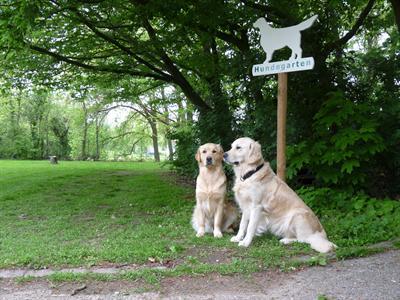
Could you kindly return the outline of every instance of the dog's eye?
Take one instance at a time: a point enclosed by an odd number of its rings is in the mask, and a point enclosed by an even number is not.
[[[204,150],[203,149],[202,153],[206,153],[208,151]]]
[[[238,150],[242,148],[240,146],[236,146],[237,151]]]
[[[218,151],[214,150],[213,149],[212,153],[216,153]]]

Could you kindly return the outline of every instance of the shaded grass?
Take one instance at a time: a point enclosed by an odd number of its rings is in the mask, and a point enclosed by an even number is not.
[[[143,264],[150,267],[155,265],[167,266],[163,269],[147,268],[122,273],[118,275],[57,273],[49,277],[53,281],[84,280],[142,279],[153,284],[165,276],[198,275],[216,272],[223,274],[241,273],[248,274],[270,268],[289,270],[300,265],[325,264],[325,256],[318,256],[305,244],[295,243],[289,246],[282,246],[276,237],[269,235],[255,238],[251,248],[239,248],[229,241],[231,235],[225,235],[221,240],[209,236],[197,239],[190,225],[190,219],[194,203],[194,192],[192,188],[178,186],[165,179],[165,171],[156,163],[61,162],[58,166],[42,161],[0,161],[0,267],[28,267],[32,268],[118,264]],[[367,250],[367,245],[379,240],[377,232],[360,236],[356,239],[349,239],[345,234],[348,223],[341,225],[340,216],[334,211],[328,211],[320,218],[332,241],[340,246],[337,253],[339,258],[367,255],[381,250]],[[298,262],[292,258],[301,255],[310,255],[310,261]],[[227,257],[221,262],[215,262],[221,255]]]

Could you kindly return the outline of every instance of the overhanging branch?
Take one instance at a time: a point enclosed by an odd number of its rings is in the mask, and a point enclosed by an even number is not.
[[[357,32],[360,28],[364,22],[366,18],[372,9],[374,4],[376,0],[369,0],[367,4],[363,10],[360,14],[357,20],[353,26],[350,31],[349,31],[341,38],[333,42],[328,44],[325,48],[325,53],[329,53],[344,46],[352,37],[354,37]]]
[[[117,47],[153,71],[160,74],[161,75],[166,77],[169,76],[169,75],[140,57],[135,53],[128,47],[125,46],[118,41],[112,37],[97,29],[95,25],[75,8],[70,8],[71,11],[78,17],[80,21],[84,24],[98,36]]]
[[[120,138],[125,136],[128,135],[134,134],[139,135],[143,134],[142,132],[132,131],[128,131],[130,132],[126,132],[118,135],[105,138],[101,141],[101,145],[102,144],[104,145],[106,143],[107,143],[112,140]]]
[[[106,72],[118,74],[123,74],[135,76],[140,77],[146,77],[164,81],[168,82],[172,82],[171,78],[167,78],[158,74],[152,73],[133,70],[126,68],[118,68],[106,66],[91,65],[75,60],[69,58],[60,54],[46,49],[36,45],[27,44],[29,48],[35,51],[52,57],[59,61],[62,61],[67,63],[73,65],[89,70],[93,71]]]
[[[172,76],[175,83],[180,86],[183,92],[190,101],[201,110],[209,110],[210,106],[203,100],[193,87],[183,75],[162,47],[157,37],[154,29],[151,25],[147,18],[144,18],[143,23],[146,30],[150,38],[155,45],[158,52],[160,56],[163,61],[166,68]]]

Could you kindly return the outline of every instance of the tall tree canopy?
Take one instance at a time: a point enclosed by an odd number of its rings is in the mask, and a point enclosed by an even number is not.
[[[251,65],[262,61],[263,54],[258,45],[258,34],[251,26],[256,19],[267,14],[267,20],[280,27],[293,25],[317,13],[319,21],[302,35],[304,55],[315,57],[315,70],[289,75],[289,126],[288,139],[293,157],[292,175],[305,176],[335,184],[340,176],[326,173],[333,164],[336,171],[352,173],[356,169],[363,173],[376,171],[379,165],[367,162],[372,158],[375,162],[380,154],[393,152],[393,145],[372,148],[366,153],[359,153],[350,147],[363,147],[371,141],[377,145],[384,140],[398,141],[394,131],[386,132],[383,127],[395,127],[398,116],[389,114],[398,109],[398,47],[398,6],[396,1],[371,0],[339,1],[282,0],[256,1],[247,0],[203,1],[178,0],[162,1],[138,0],[127,1],[29,0],[13,1],[9,0],[0,5],[1,48],[7,60],[7,67],[22,70],[32,77],[48,82],[57,80],[60,85],[65,77],[72,81],[77,70],[88,71],[99,77],[113,75],[116,80],[127,77],[133,80],[144,78],[175,85],[198,112],[198,118],[190,132],[177,130],[175,137],[187,148],[186,157],[193,149],[183,142],[189,136],[195,138],[194,144],[207,141],[221,142],[227,148],[235,136],[247,134],[261,141],[267,156],[273,158],[275,145],[275,81],[273,77],[255,78],[251,76]],[[345,106],[351,113],[361,115],[354,124],[350,112],[345,118],[346,122],[329,122],[324,119],[341,113]],[[322,166],[312,164],[309,157],[299,156],[299,149],[307,149],[308,153],[321,157]],[[360,53],[351,50],[353,38],[359,36],[365,42]],[[398,171],[386,160],[385,178],[398,176]],[[370,130],[373,137],[356,138],[351,135]],[[332,143],[345,154],[340,157],[331,153]],[[288,58],[288,48],[275,53],[277,58]],[[357,128],[358,132],[342,131],[338,127],[344,125],[349,128]],[[375,123],[363,128],[363,120],[371,119],[372,115]],[[355,183],[366,182],[360,176]],[[341,138],[341,147],[334,143]],[[317,148],[321,140],[326,141]],[[329,104],[335,102],[333,109]]]

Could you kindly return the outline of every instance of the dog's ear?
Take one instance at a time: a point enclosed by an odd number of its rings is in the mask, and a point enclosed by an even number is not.
[[[224,152],[224,151],[221,145],[219,144],[218,143],[217,148],[218,152],[221,154],[225,153]]]
[[[221,145],[219,144],[218,143],[216,148],[217,152],[217,158],[218,160],[222,160],[223,158],[224,151]]]
[[[255,164],[260,161],[262,160],[262,155],[261,146],[258,142],[254,141],[256,142],[251,143],[249,147],[248,161],[247,159],[248,164]]]
[[[199,147],[195,155],[195,159],[200,163],[201,162],[201,158],[200,149]]]

